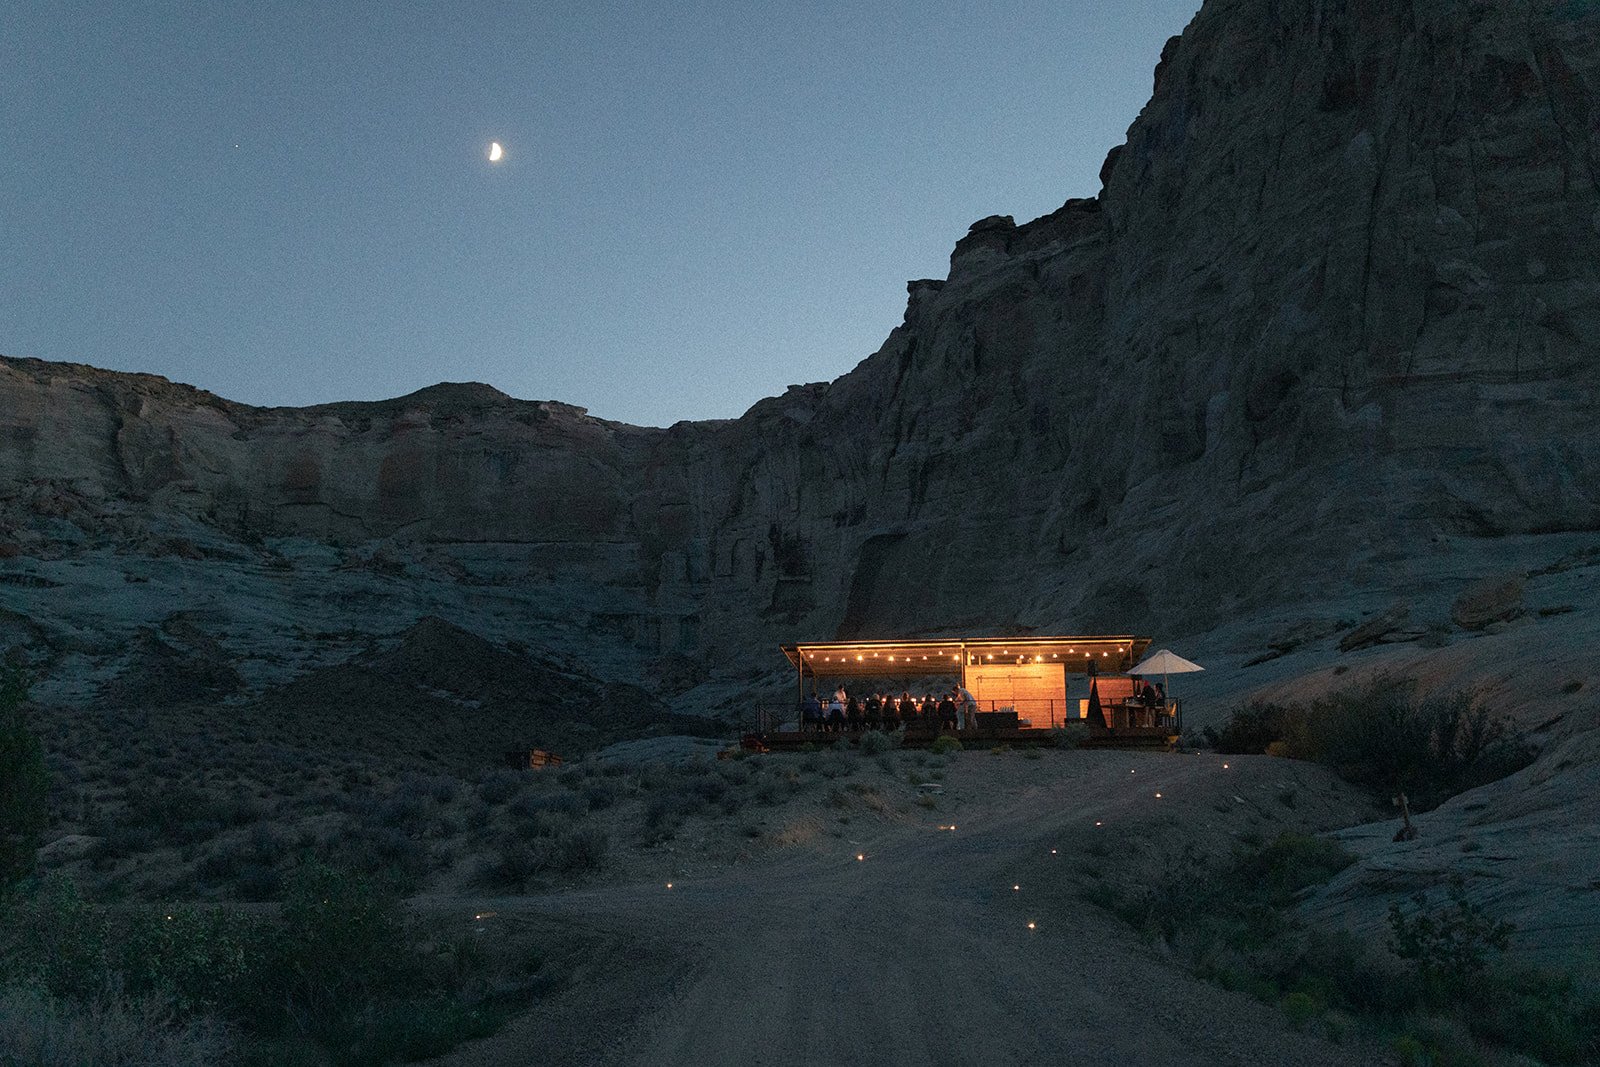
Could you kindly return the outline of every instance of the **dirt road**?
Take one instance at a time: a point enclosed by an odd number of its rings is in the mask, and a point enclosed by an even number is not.
[[[1214,758],[1076,752],[1059,773],[1017,790],[995,789],[985,755],[962,756],[968,770],[953,774],[940,808],[853,842],[848,832],[831,847],[685,884],[629,885],[489,902],[508,925],[581,924],[595,946],[573,985],[491,1039],[458,1051],[448,1062],[459,1064],[821,1065],[1186,1064],[1343,1064],[1368,1062],[1371,1052],[1293,1031],[1277,1009],[1196,980],[1105,912],[1080,901],[1068,878],[1087,850],[1115,861],[1117,851],[1143,847],[1152,829],[1193,822],[1196,835],[1221,832],[1222,808],[1270,810],[1257,800],[1283,788],[1284,761],[1238,761],[1226,772]]]

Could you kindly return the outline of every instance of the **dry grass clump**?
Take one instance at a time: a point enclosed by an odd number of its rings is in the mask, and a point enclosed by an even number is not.
[[[155,997],[105,996],[80,1005],[27,988],[0,988],[0,1063],[49,1067],[82,1067],[88,1063],[105,1067],[210,1067],[224,1061],[230,1046],[226,1030],[217,1020],[207,1017],[177,1021],[171,1004]]]

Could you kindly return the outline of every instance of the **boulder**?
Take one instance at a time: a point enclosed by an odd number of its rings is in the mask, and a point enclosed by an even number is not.
[[[1350,652],[1381,643],[1395,643],[1401,640],[1415,640],[1422,636],[1423,630],[1406,626],[1410,619],[1411,608],[1407,602],[1396,602],[1375,617],[1356,626],[1339,641],[1340,652]]]
[[[1482,630],[1496,623],[1504,622],[1523,614],[1526,577],[1521,571],[1485,579],[1474,584],[1460,594],[1452,604],[1451,618],[1460,627],[1470,630]]]

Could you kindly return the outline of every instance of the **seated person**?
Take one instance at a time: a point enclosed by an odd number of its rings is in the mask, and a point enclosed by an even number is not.
[[[880,728],[882,724],[882,705],[879,696],[874,694],[867,698],[864,708],[864,716],[866,727],[875,730]]]
[[[904,692],[900,699],[900,712],[903,721],[910,725],[918,724],[921,719],[921,709],[909,692]]]
[[[857,697],[851,696],[845,707],[845,715],[849,729],[853,731],[859,731],[863,724],[863,709]]]
[[[831,732],[838,732],[842,730],[844,723],[844,708],[837,696],[829,703],[827,711],[826,729]]]
[[[957,709],[952,695],[946,694],[937,704],[938,717],[942,728],[954,730],[957,726]]]
[[[820,730],[823,720],[823,708],[815,693],[811,693],[802,701],[801,714],[803,729],[814,731]]]
[[[897,729],[901,721],[898,707],[894,697],[886,696],[881,699],[881,712],[884,724],[884,729],[889,730]]]

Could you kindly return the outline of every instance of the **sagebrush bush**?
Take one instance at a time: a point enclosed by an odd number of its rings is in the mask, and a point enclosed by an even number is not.
[[[935,739],[930,747],[933,754],[942,756],[954,754],[963,751],[963,744],[956,738],[945,735]]]

